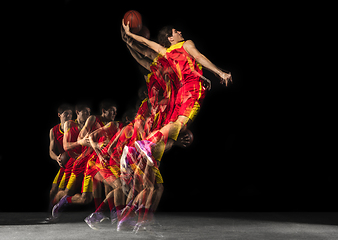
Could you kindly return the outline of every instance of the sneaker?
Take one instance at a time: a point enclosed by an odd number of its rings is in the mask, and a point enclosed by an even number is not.
[[[132,163],[135,161],[135,157],[137,157],[137,152],[135,148],[133,147],[124,146],[123,152],[120,161],[120,165],[121,173],[125,173],[129,174],[130,172],[130,163]]]
[[[115,207],[111,210],[110,215],[111,224],[112,224],[116,223],[118,220],[116,209]]]
[[[62,197],[60,201],[53,207],[52,211],[52,215],[54,218],[58,218],[60,214],[69,203],[68,204],[67,198],[70,196],[66,195],[63,197]]]
[[[137,223],[137,216],[134,211],[132,212],[131,212],[122,218],[121,222],[120,220],[117,226],[117,231],[126,231],[130,230],[130,231],[134,229],[134,228]]]
[[[152,221],[141,221],[143,222],[138,222],[135,226],[133,230],[133,232],[136,236],[139,232],[143,232],[147,235],[149,235],[149,238],[156,237],[156,238],[160,238],[164,237],[160,231],[162,227],[161,225]]]
[[[51,216],[49,217],[48,217],[43,221],[39,223],[47,224],[51,224],[56,223],[59,221],[59,218]]]
[[[143,141],[137,141],[135,142],[135,146],[137,150],[140,154],[147,159],[148,163],[150,166],[154,166],[154,162],[152,158],[151,147],[155,144],[151,142],[146,140],[141,140]]]
[[[84,220],[90,228],[95,229],[93,230],[98,230],[98,229],[97,225],[102,222],[109,219],[109,218],[105,216],[102,212],[94,212],[84,219]]]

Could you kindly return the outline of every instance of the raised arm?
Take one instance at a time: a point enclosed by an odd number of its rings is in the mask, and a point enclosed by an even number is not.
[[[128,44],[127,46],[131,54],[138,63],[149,71],[151,71],[150,67],[152,62],[151,60],[143,57],[138,53],[131,47]]]
[[[149,40],[141,36],[134,34],[130,32],[129,23],[128,21],[127,25],[124,24],[124,20],[122,18],[122,25],[124,29],[126,34],[142,44],[150,48],[156,52],[162,54],[163,56],[167,48],[165,48],[159,44],[155,42]]]
[[[134,50],[133,51],[137,52],[148,58],[152,61],[157,57],[158,53],[157,53],[151,49],[137,42],[137,41],[130,37],[126,35],[126,34],[123,27],[121,27],[121,36],[123,41],[127,43],[126,44],[130,51],[130,48]]]
[[[226,86],[227,86],[229,82],[232,82],[231,74],[226,73],[221,70],[214,65],[210,60],[198,51],[193,42],[194,41],[189,40],[185,42],[183,46],[186,51],[198,62],[203,66],[205,67],[216,74],[221,78],[221,83],[224,84],[225,82]]]

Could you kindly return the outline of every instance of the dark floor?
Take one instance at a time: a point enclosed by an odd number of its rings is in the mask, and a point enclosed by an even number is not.
[[[34,240],[59,239],[156,239],[244,239],[248,240],[253,239],[261,240],[264,239],[307,239],[338,239],[338,213],[288,213],[236,212],[210,213],[174,213],[160,212],[156,214],[156,220],[158,224],[151,230],[140,232],[136,235],[130,232],[116,232],[116,226],[109,223],[103,223],[100,230],[91,230],[83,220],[90,213],[86,212],[68,212],[64,213],[59,223],[53,224],[41,224],[40,222],[46,217],[46,213],[35,212],[33,213],[6,213],[4,212],[0,214],[0,239],[30,239]]]

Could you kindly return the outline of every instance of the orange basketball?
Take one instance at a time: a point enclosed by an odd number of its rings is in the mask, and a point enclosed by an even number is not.
[[[62,165],[65,166],[70,158],[67,152],[63,152],[65,153],[62,153],[60,158],[61,158]]]
[[[126,12],[123,19],[124,19],[124,23],[126,26],[129,21],[129,23],[130,31],[136,34],[137,33],[142,29],[142,17],[140,13],[134,10],[129,10],[131,11]]]

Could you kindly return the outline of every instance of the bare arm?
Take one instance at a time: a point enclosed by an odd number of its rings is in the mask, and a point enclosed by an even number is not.
[[[50,129],[49,137],[50,139],[49,150],[49,154],[52,159],[57,161],[58,157],[54,151],[56,147],[55,143],[54,132],[53,134],[53,129],[54,128]]]
[[[121,27],[121,36],[123,41],[126,42],[127,46],[130,50],[131,47],[133,50],[133,51],[137,51],[139,53],[152,60],[156,58],[158,54],[159,53],[157,53],[151,49],[137,42],[137,41],[130,37],[126,35],[126,34],[123,27]]]
[[[92,115],[90,116],[89,116],[85,123],[84,127],[82,129],[79,134],[78,139],[79,140],[80,140],[86,137],[91,130],[96,121],[96,116]]]
[[[103,136],[105,136],[108,141],[112,138],[114,133],[116,133],[118,127],[116,123],[115,122],[111,122],[96,130],[89,135],[89,140],[92,147],[95,151],[100,150],[100,147],[97,140]]]
[[[49,153],[50,157],[58,163],[60,167],[65,167],[62,165],[61,158],[61,154],[57,155],[56,154],[54,151],[56,147],[54,134],[53,131],[53,127],[50,131],[49,137],[50,137]]]
[[[167,48],[165,48],[159,44],[155,42],[149,40],[141,36],[134,34],[130,32],[129,23],[128,21],[127,25],[124,24],[124,20],[122,18],[122,25],[127,35],[131,37],[137,41],[153,50],[158,53],[161,53],[163,56]]]
[[[77,142],[71,142],[71,135],[69,130],[70,130],[71,125],[70,121],[66,121],[64,125],[64,131],[63,146],[65,151],[68,151],[77,147],[81,146],[81,144]]]
[[[135,50],[128,45],[127,46],[131,54],[138,63],[149,71],[151,71],[150,67],[152,62],[149,60],[145,58],[140,56],[140,54],[135,51]]]
[[[194,41],[189,40],[185,42],[183,46],[186,51],[198,62],[203,66],[210,70],[216,74],[221,77],[221,82],[222,84],[225,83],[227,87],[228,82],[232,82],[231,75],[232,74],[225,73],[214,65],[210,60],[198,51],[193,42]]]

